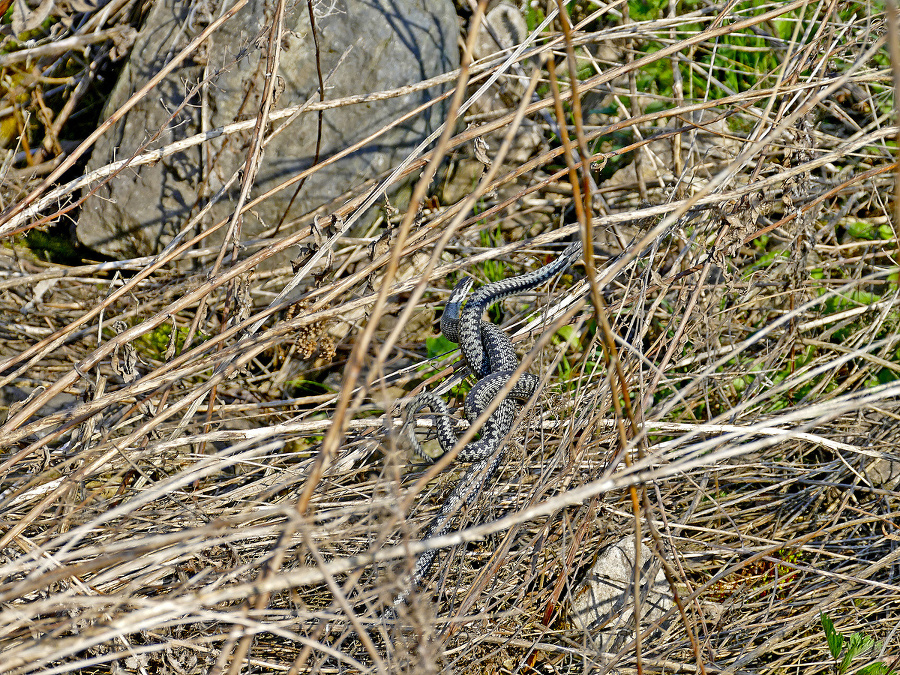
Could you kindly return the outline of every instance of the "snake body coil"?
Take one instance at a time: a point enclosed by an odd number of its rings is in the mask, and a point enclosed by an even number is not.
[[[580,241],[569,246],[551,263],[532,272],[481,287],[473,293],[464,307],[458,324],[460,348],[469,367],[477,379],[481,379],[494,369],[494,364],[490,363],[483,343],[484,337],[481,330],[483,313],[501,299],[535,288],[568,267],[581,256],[582,250]]]
[[[501,299],[530,290],[549,280],[576,261],[581,255],[581,243],[577,242],[564,250],[553,262],[532,272],[484,286],[475,291],[462,306],[473,284],[472,278],[465,278],[457,284],[450,296],[441,320],[441,331],[448,340],[458,343],[467,365],[477,380],[463,402],[467,419],[473,423],[507,383],[519,364],[509,337],[497,326],[483,319],[484,312]],[[448,531],[452,517],[462,503],[472,504],[506,457],[500,443],[512,429],[516,411],[516,401],[527,401],[535,392],[538,382],[537,376],[524,372],[481,428],[479,439],[470,442],[459,452],[458,459],[472,464],[444,503],[439,513],[429,527],[427,538],[441,536]],[[437,461],[425,454],[412,430],[414,417],[422,408],[430,408],[436,415],[437,438],[444,453],[450,452],[458,441],[450,419],[450,412],[444,400],[429,391],[415,397],[406,410],[410,441],[416,454],[430,462]],[[416,588],[426,576],[438,551],[431,548],[417,559],[408,585],[409,589]],[[395,600],[394,608],[406,601],[408,590]],[[391,607],[384,616],[394,614]]]

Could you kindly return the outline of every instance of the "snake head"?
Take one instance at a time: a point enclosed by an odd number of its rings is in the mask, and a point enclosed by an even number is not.
[[[474,284],[474,279],[470,277],[464,277],[455,286],[449,297],[441,318],[441,331],[444,336],[452,342],[459,343],[459,323],[462,303]]]

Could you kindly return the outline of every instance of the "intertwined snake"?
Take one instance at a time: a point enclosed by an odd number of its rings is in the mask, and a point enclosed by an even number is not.
[[[509,337],[497,326],[483,319],[484,312],[501,299],[535,288],[571,265],[581,256],[582,248],[579,242],[569,246],[551,263],[532,272],[484,286],[473,292],[463,308],[463,302],[474,284],[472,278],[465,278],[457,284],[450,296],[441,320],[441,331],[448,340],[458,343],[467,365],[477,380],[464,401],[466,418],[473,423],[507,383],[519,363]],[[528,401],[536,390],[538,378],[526,372],[517,381],[510,392],[489,417],[480,431],[480,438],[469,443],[459,451],[458,459],[472,464],[444,503],[439,513],[429,527],[427,539],[447,533],[453,515],[462,503],[471,504],[503,461],[506,452],[500,443],[512,429],[516,413],[516,401]],[[444,453],[450,452],[457,442],[446,403],[434,393],[424,392],[415,397],[408,407],[406,415],[410,442],[416,454],[430,462],[437,460],[425,454],[412,430],[414,417],[422,408],[430,408],[436,415],[437,438]],[[426,576],[437,553],[436,549],[429,549],[417,559],[408,586],[409,590],[416,588]],[[409,595],[407,591],[395,600],[394,607],[404,602]]]

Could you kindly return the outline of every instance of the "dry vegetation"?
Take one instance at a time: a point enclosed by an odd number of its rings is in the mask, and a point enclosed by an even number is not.
[[[0,671],[16,673],[375,672],[557,673],[606,672],[793,673],[838,672],[819,622],[824,611],[842,633],[860,632],[885,644],[850,664],[894,663],[900,648],[900,451],[900,414],[896,125],[890,56],[900,42],[883,4],[856,2],[631,4],[579,1],[566,25],[557,17],[525,40],[521,50],[473,62],[447,79],[462,96],[458,124],[407,167],[369,186],[347,185],[347,198],[300,219],[234,253],[185,236],[153,258],[96,263],[48,260],[35,234],[59,220],[102,176],[77,173],[87,149],[60,136],[96,71],[121,44],[133,5],[121,1],[96,25],[55,23],[56,39],[116,28],[118,37],[64,62],[41,38],[3,53],[5,145],[0,263],[0,373],[8,415],[0,433]],[[400,588],[422,533],[458,474],[413,464],[397,432],[407,397],[427,386],[459,401],[456,353],[433,341],[435,316],[460,273],[486,282],[537,267],[576,235],[594,240],[594,256],[534,295],[512,299],[497,314],[544,385],[513,436],[500,478],[460,520],[425,588],[391,630],[378,617]],[[664,569],[680,603],[607,651],[602,627],[578,628],[568,600],[602,549],[637,531]],[[420,208],[391,210],[363,232],[353,227],[362,203],[384,203],[385,187],[440,164],[442,172],[412,193]],[[504,158],[503,140],[522,138],[522,116],[545,139],[525,157]],[[260,262],[299,243],[305,246],[296,267],[253,271]],[[314,105],[293,123],[311,124],[338,101]],[[530,27],[556,14],[554,3],[530,11]],[[474,161],[476,140],[487,140],[488,169]],[[299,303],[281,299],[288,287],[303,291]],[[469,37],[473,8],[459,7]],[[51,75],[70,84],[51,94]],[[271,129],[288,115],[275,108]]]

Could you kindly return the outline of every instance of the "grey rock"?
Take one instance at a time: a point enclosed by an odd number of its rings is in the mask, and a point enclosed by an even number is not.
[[[458,67],[457,18],[451,0],[319,0],[316,4],[321,64],[329,99],[393,89],[428,79]],[[132,155],[148,140],[147,149],[161,147],[200,132],[202,97],[196,94],[179,110],[196,82],[219,69],[209,87],[206,130],[256,116],[264,84],[266,26],[271,23],[274,0],[252,0],[239,14],[215,32],[209,48],[174,71],[101,139],[94,151],[89,170]],[[252,130],[218,138],[169,157],[152,166],[127,168],[100,188],[84,205],[76,228],[80,242],[116,258],[158,253],[244,161]],[[288,219],[308,213],[397,164],[443,120],[445,107],[439,104],[392,130],[345,159],[310,176],[290,208]],[[198,3],[185,0],[159,0],[153,7],[104,112],[108,116],[223,11],[223,0]],[[324,112],[321,157],[322,161],[440,93],[436,88],[387,100],[332,109]],[[277,101],[277,108],[319,99],[314,46],[305,3],[296,3],[288,13],[279,73],[286,86]],[[303,114],[266,147],[251,199],[313,164],[318,114],[311,112]],[[296,187],[289,187],[259,205],[243,219],[243,240],[275,226],[282,218]],[[205,221],[212,224],[229,216],[240,188],[239,180]]]
[[[572,602],[572,618],[584,630],[592,630],[596,638],[602,643],[601,651],[615,651],[634,635],[633,603],[634,599],[634,536],[630,535],[610,546],[600,554],[590,572],[575,593]],[[649,542],[641,542],[641,587],[640,602],[642,627],[658,619],[673,606],[673,599],[664,575],[651,550]]]
[[[15,415],[29,401],[43,393],[45,389],[44,385],[32,386],[34,382],[22,381],[14,381],[16,384],[8,384],[0,389],[0,410],[6,409],[5,413],[0,413],[0,420],[4,421]],[[65,393],[61,393],[54,396],[30,418],[32,420],[48,416],[73,407],[79,402],[78,397]]]
[[[526,20],[521,11],[513,5],[506,2],[501,2],[488,11],[480,25],[473,49],[476,59],[484,59],[503,51],[505,57],[527,39],[529,33]],[[495,85],[476,101],[472,109],[475,114],[487,117],[516,108],[526,90],[526,84],[531,73],[531,65],[525,67],[516,62],[506,75],[500,77]],[[518,165],[524,163],[537,152],[541,146],[546,144],[542,126],[529,119],[524,119],[516,131],[512,144],[504,160],[507,164]],[[507,128],[502,128],[483,137],[487,144],[486,155],[493,162],[496,153],[507,134]],[[454,180],[466,181],[470,179],[465,170],[454,176]]]
[[[889,490],[895,490],[900,483],[900,461],[895,454],[882,453],[882,457],[870,461],[866,468],[866,473],[871,482],[874,487]]]
[[[488,11],[483,21],[479,26],[479,30],[474,47],[474,54],[477,59],[482,59],[504,49],[511,49],[522,43],[528,35],[528,30],[526,21],[520,10],[509,3],[501,2]]]

